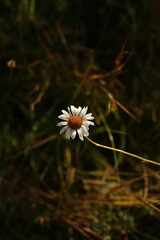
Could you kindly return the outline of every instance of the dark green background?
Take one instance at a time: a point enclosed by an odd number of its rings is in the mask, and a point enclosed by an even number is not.
[[[59,0],[34,0],[18,1],[0,0],[0,151],[0,240],[23,239],[58,239],[86,239],[86,237],[56,215],[60,200],[52,201],[53,209],[51,210],[41,194],[37,196],[33,189],[34,187],[45,193],[50,192],[67,194],[67,198],[72,199],[72,194],[85,192],[81,181],[90,178],[90,171],[103,171],[107,162],[114,168],[115,158],[111,152],[96,149],[86,141],[77,140],[69,142],[59,135],[59,130],[56,126],[61,110],[72,104],[76,106],[89,106],[89,110],[95,117],[96,126],[91,129],[91,138],[100,143],[115,146],[155,161],[160,161],[159,145],[160,139],[160,113],[159,109],[160,97],[160,57],[160,19],[159,15],[160,5],[159,1],[141,0],[104,0],[100,1],[82,0],[73,1]],[[104,239],[159,239],[159,217],[146,206],[139,211],[139,206],[131,208],[115,207],[114,212],[117,218],[113,218],[109,215],[98,216],[99,222],[97,233]],[[141,161],[117,155],[120,173],[124,171],[131,175],[127,178],[132,180],[132,172],[138,177],[141,173]],[[67,171],[73,168],[86,171],[88,175],[68,187],[66,177]],[[115,99],[138,119],[138,122],[120,108],[108,107],[111,103],[108,93],[112,93]],[[112,72],[117,66],[115,60],[124,48],[125,51],[119,65],[125,63],[121,72],[116,74]],[[89,75],[110,73],[109,77],[89,80]],[[111,230],[101,227],[101,217],[107,223],[117,226]],[[12,59],[16,60],[16,68],[7,67],[7,62]],[[64,203],[62,195],[62,210],[69,211],[73,207]],[[151,169],[159,176],[159,167],[146,165]],[[129,223],[123,222],[121,218],[123,211]],[[98,206],[89,207],[91,216]],[[49,218],[42,224],[39,220],[41,216]],[[136,189],[144,189],[144,184],[140,182]],[[116,130],[124,132],[128,134],[115,134]],[[72,156],[70,163],[67,157],[68,152]],[[110,142],[109,134],[113,135],[114,141]],[[159,194],[158,190],[151,190],[152,194]],[[125,228],[128,232],[125,236],[123,232]],[[77,73],[82,74],[79,78]],[[94,237],[90,239],[101,239]],[[96,175],[91,178],[96,179]]]

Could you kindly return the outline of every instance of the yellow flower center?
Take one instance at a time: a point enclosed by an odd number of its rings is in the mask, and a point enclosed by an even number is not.
[[[79,129],[81,127],[82,123],[82,118],[80,116],[74,115],[72,116],[68,119],[68,125],[70,128],[76,130],[74,129]]]

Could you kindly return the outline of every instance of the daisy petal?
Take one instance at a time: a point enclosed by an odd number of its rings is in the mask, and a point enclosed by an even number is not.
[[[56,125],[59,126],[63,126],[67,125],[67,121],[63,121],[61,122],[60,122]]]
[[[84,141],[82,140],[84,140],[82,130],[81,128],[77,130],[80,140]]]
[[[92,113],[89,113],[85,115],[83,119],[86,120],[93,120],[94,118],[92,115]]]
[[[69,126],[65,126],[60,130],[60,134],[62,134],[68,127]]]
[[[68,118],[66,115],[62,114],[63,115],[59,115],[58,118],[63,120],[67,120]]]
[[[66,139],[70,140],[71,134],[71,128],[68,128],[66,131],[65,135]]]
[[[85,115],[88,109],[88,107],[84,107],[80,113],[80,115],[79,116],[83,118]]]
[[[94,122],[88,120],[84,120],[83,123],[86,127],[87,124],[89,126],[90,125],[94,126]]]
[[[70,107],[72,115],[76,115],[76,111],[77,112],[75,107],[71,105]]]
[[[68,106],[68,111],[70,117],[72,114],[70,108]]]
[[[70,117],[69,113],[67,111],[63,110],[62,109],[62,113],[67,117]]]
[[[82,130],[84,136],[89,136],[88,128],[87,128],[83,125],[81,126]]]
[[[82,109],[83,108],[79,106],[77,109],[77,115],[79,115]]]
[[[94,118],[92,115],[91,117],[87,117],[86,119],[84,116],[84,120],[93,120]]]
[[[74,111],[74,115],[77,115],[77,108],[75,108]]]
[[[77,134],[76,130],[72,130],[71,137],[73,140],[76,136],[76,132]]]

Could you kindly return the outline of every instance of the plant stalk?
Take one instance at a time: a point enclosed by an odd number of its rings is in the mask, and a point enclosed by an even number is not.
[[[144,158],[132,153],[130,153],[120,149],[118,149],[111,147],[103,145],[100,144],[95,142],[88,137],[85,138],[89,141],[90,141],[90,142],[98,147],[104,148],[110,150],[122,153],[126,155],[128,155],[135,158],[139,159],[145,162],[151,163],[157,165],[159,165],[160,167],[160,163]]]

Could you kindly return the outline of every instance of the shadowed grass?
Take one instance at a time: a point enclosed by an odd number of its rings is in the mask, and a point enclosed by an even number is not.
[[[126,151],[134,153],[132,157],[143,156],[145,161],[149,156],[159,162],[159,91],[158,87],[159,79],[159,33],[158,16],[159,2],[143,1],[104,1],[95,3],[88,1],[44,1],[28,0],[15,2],[2,0],[0,12],[1,64],[0,111],[0,151],[1,155],[0,168],[0,210],[1,214],[0,221],[1,229],[0,236],[1,240],[52,239],[59,240],[68,239],[72,240],[93,239],[115,240],[128,239],[159,239],[159,212],[160,198],[159,194],[160,172],[159,167],[151,164],[146,164],[133,158],[127,158]],[[107,146],[111,146],[111,150],[115,150],[115,146],[121,154],[116,154],[103,148],[96,148],[87,141],[68,141],[58,134],[57,124],[59,112],[71,104],[78,106],[89,106],[89,110],[95,116],[95,127],[90,130],[91,139],[96,139],[92,144],[102,143]]]

